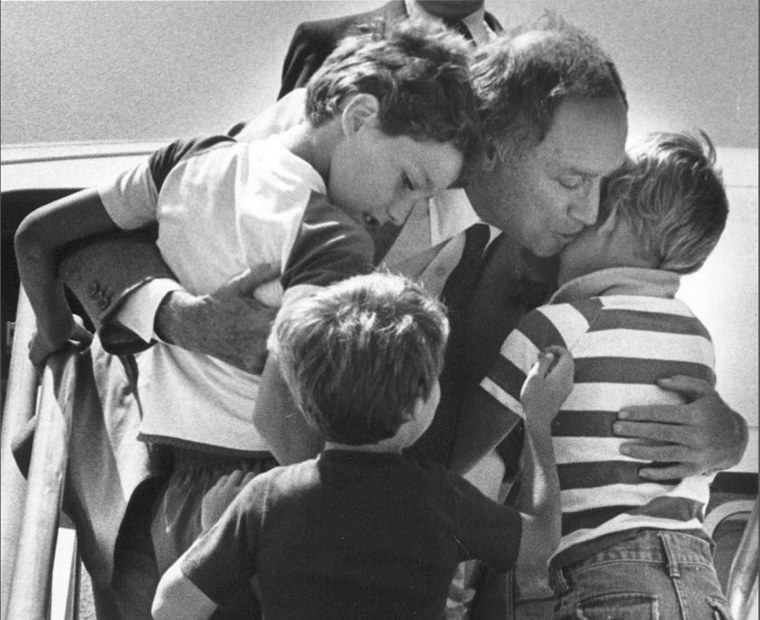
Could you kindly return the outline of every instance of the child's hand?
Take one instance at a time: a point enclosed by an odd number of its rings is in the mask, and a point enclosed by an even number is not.
[[[42,366],[49,356],[59,350],[70,340],[87,344],[91,342],[93,336],[84,326],[82,319],[76,315],[69,315],[66,320],[60,321],[54,324],[38,325],[38,329],[33,335],[29,345],[29,358],[35,366]]]
[[[547,422],[552,421],[572,389],[574,374],[574,362],[570,353],[563,347],[553,345],[546,348],[539,356],[538,362],[531,368],[521,391],[521,400],[525,411],[526,419],[536,420],[536,416]]]

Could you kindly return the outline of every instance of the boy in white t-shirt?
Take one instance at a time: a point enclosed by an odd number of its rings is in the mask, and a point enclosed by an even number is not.
[[[470,82],[468,42],[447,31],[407,22],[397,28],[345,40],[312,79],[308,89],[305,120],[281,134],[258,143],[242,144],[227,136],[177,142],[153,154],[147,162],[96,189],[85,190],[34,211],[20,226],[15,239],[20,276],[37,318],[38,330],[29,349],[32,362],[39,363],[69,340],[89,337],[71,315],[56,268],[60,250],[74,241],[116,229],[136,229],[157,221],[159,250],[183,287],[194,295],[210,293],[243,270],[273,263],[280,267],[281,281],[257,290],[256,298],[275,307],[306,290],[373,269],[375,252],[372,234],[385,222],[402,224],[414,204],[458,182],[465,158],[478,146],[475,97]],[[142,411],[141,440],[172,447],[175,469],[154,521],[153,542],[160,572],[166,569],[217,516],[238,489],[234,486],[220,495],[217,509],[208,510],[208,491],[227,469],[240,470],[240,458],[249,462],[247,473],[259,473],[269,447],[251,426],[251,414],[257,394],[258,378],[225,362],[160,341],[136,357],[140,375],[137,384]],[[183,480],[181,490],[173,487],[175,477],[190,471],[199,484]],[[190,510],[193,519],[171,517]]]

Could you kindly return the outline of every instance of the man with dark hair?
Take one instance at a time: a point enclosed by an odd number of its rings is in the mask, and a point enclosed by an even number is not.
[[[482,100],[482,119],[488,129],[488,144],[483,155],[471,163],[467,189],[449,191],[415,207],[382,256],[386,266],[423,282],[428,289],[459,310],[451,313],[452,333],[442,379],[442,401],[429,431],[421,438],[413,452],[449,464],[455,436],[477,428],[477,420],[458,419],[461,396],[480,381],[497,355],[500,343],[527,310],[541,303],[554,286],[555,272],[543,259],[555,255],[576,235],[597,220],[600,180],[622,163],[627,130],[625,95],[614,64],[591,37],[549,17],[514,38],[499,37],[477,51],[475,86]],[[212,294],[195,296],[173,283],[154,282],[141,287],[121,305],[125,311],[137,310],[138,320],[128,323],[148,343],[154,335],[174,345],[221,358],[249,371],[259,368],[272,312],[249,297],[248,292],[264,275],[238,277]],[[746,423],[722,401],[712,387],[706,386],[698,399],[669,413],[669,419],[690,419],[690,423],[670,425],[673,444],[656,446],[624,443],[628,455],[677,465],[641,470],[644,475],[668,477],[729,467],[739,462],[746,445]],[[239,138],[249,139],[278,131],[298,118],[292,110],[303,110],[303,91],[297,90],[282,99],[260,122],[249,124]],[[283,441],[296,432],[297,417],[281,416],[282,425],[270,442]],[[658,424],[645,424],[639,432],[628,422],[621,435],[649,438],[657,435]],[[496,228],[504,232],[488,247],[486,266],[476,287],[478,259]],[[122,298],[118,290],[109,292],[112,302],[97,308],[97,317],[113,309]],[[649,407],[642,419],[659,421],[661,407]],[[458,262],[476,267],[475,273],[457,267]],[[98,291],[110,282],[100,274]],[[85,296],[96,289],[84,285]],[[687,390],[676,382],[675,389]]]

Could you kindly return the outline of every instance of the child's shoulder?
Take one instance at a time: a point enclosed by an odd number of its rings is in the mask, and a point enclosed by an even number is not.
[[[258,501],[265,497],[275,498],[304,487],[314,485],[319,477],[315,458],[291,465],[277,466],[265,472],[254,476],[241,490],[240,495],[245,497],[247,501],[252,502]]]

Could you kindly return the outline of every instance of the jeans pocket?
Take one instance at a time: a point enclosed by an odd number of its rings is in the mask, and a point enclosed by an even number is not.
[[[714,620],[731,620],[731,616],[728,607],[726,599],[710,596],[707,599],[707,603],[713,612]]]
[[[617,592],[584,598],[578,604],[576,620],[659,620],[658,598],[647,593],[631,592]]]

